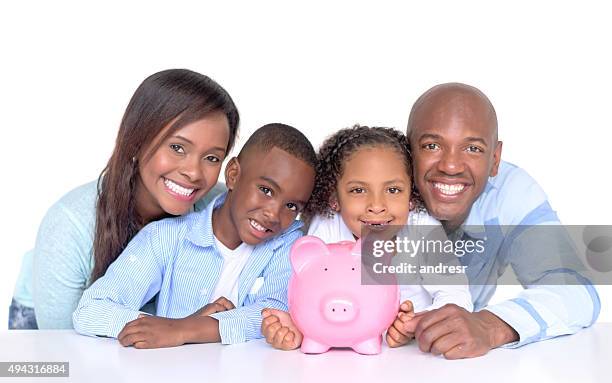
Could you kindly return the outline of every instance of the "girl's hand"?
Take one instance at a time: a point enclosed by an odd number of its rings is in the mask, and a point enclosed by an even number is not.
[[[400,306],[400,310],[397,317],[387,331],[386,340],[389,346],[393,348],[403,346],[413,339],[415,330],[420,318],[414,312],[414,308],[412,302],[409,300],[405,300]]]
[[[267,343],[271,344],[274,348],[282,350],[293,350],[297,348],[301,345],[303,337],[302,333],[297,328],[292,321],[289,313],[280,310],[272,309],[264,309],[262,312],[263,321],[262,319],[261,331],[266,339]]]

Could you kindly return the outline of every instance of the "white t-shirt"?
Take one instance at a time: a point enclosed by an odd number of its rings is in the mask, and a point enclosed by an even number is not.
[[[252,252],[254,247],[243,242],[236,249],[232,250],[228,248],[215,237],[214,238],[217,249],[224,260],[219,279],[214,292],[212,295],[210,302],[213,302],[217,299],[222,296],[228,299],[236,306],[238,302],[238,279]]]
[[[469,288],[467,277],[460,275],[452,278],[462,278],[461,284],[445,285],[435,285],[431,284],[421,285],[400,285],[401,296],[400,301],[411,300],[413,304],[415,313],[425,310],[432,310],[444,306],[445,304],[452,303],[464,308],[470,312],[474,309]],[[308,235],[317,236],[327,243],[334,243],[342,241],[355,241],[354,236],[339,214],[335,214],[330,218],[319,216],[314,217],[309,225]],[[442,224],[425,212],[411,212],[408,218],[407,225],[417,225],[438,226]]]

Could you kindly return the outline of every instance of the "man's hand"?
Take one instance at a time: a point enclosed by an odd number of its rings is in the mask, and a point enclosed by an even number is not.
[[[393,348],[402,346],[408,343],[412,339],[414,338],[414,332],[420,318],[420,314],[418,317],[414,312],[414,308],[412,302],[409,300],[405,300],[400,306],[400,310],[397,317],[387,331],[386,340],[388,345]]]
[[[217,300],[204,306],[194,313],[189,316],[208,316],[217,312],[228,311],[236,308],[231,301],[224,297],[219,297]]]
[[[426,313],[421,318],[415,330],[415,337],[422,352],[430,352],[435,355],[443,355],[448,359],[455,359],[476,357],[486,354],[489,350],[519,339],[518,334],[505,322],[490,312],[485,310],[473,313],[452,304],[448,304],[440,308]]]
[[[126,346],[132,346],[139,349],[150,348],[173,347],[185,344],[181,319],[172,319],[146,315],[142,315],[137,319],[126,324],[122,331],[118,334],[118,339],[121,345]]]
[[[292,321],[289,313],[280,310],[272,309],[263,309],[262,314],[263,319],[261,326],[261,331],[267,342],[275,348],[282,350],[293,350],[297,348],[301,345],[303,337],[302,333],[297,328]]]

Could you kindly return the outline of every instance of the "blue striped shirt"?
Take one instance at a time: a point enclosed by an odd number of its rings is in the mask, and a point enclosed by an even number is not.
[[[529,228],[535,225],[560,225],[559,219],[551,207],[543,190],[525,171],[502,160],[497,177],[490,177],[484,191],[473,205],[464,226],[466,235],[472,238],[488,238],[486,253],[461,257],[461,263],[469,266],[467,270],[475,311],[486,309],[498,316],[516,330],[520,340],[504,346],[515,347],[561,335],[571,334],[594,323],[599,315],[600,307],[599,297],[593,285],[582,273],[583,268],[574,251],[573,244],[561,235],[547,242],[530,238]],[[517,297],[491,306],[486,304],[495,292],[498,277],[510,265],[518,279],[525,288]],[[543,254],[551,254],[550,249],[557,249],[556,260],[547,259]],[[512,225],[512,233],[501,233],[502,225]],[[576,278],[571,284],[558,283],[561,278]],[[537,246],[548,246],[545,251],[540,251]],[[560,267],[560,265],[571,265],[571,267]],[[497,242],[491,239],[500,238]]]
[[[226,193],[217,198],[207,206],[205,210],[182,217],[166,219],[150,223],[137,234],[119,257],[108,269],[106,274],[85,291],[73,315],[74,329],[81,334],[116,337],[126,324],[141,315],[139,308],[159,292],[156,315],[171,318],[184,318],[209,303],[219,278],[223,260],[216,247],[212,227],[212,211],[223,203]],[[238,279],[238,301],[235,309],[210,315],[218,320],[222,344],[231,344],[260,338],[261,310],[266,307],[287,310],[287,286],[291,271],[289,256],[290,247],[302,234],[300,230],[302,223],[296,220],[287,230],[255,247]],[[250,291],[258,278],[263,278],[263,283],[257,292]]]

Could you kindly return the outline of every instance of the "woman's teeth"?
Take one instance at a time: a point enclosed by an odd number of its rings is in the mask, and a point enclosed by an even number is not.
[[[466,185],[462,184],[452,184],[434,183],[433,186],[441,192],[446,195],[454,195],[459,193],[463,191]]]
[[[269,230],[259,224],[255,221],[251,219],[249,221],[251,226],[257,230],[261,232],[267,232],[265,231]]]
[[[167,187],[174,192],[181,195],[185,196],[189,196],[193,193],[195,189],[191,188],[185,188],[179,185],[168,179],[164,179],[164,182]]]

